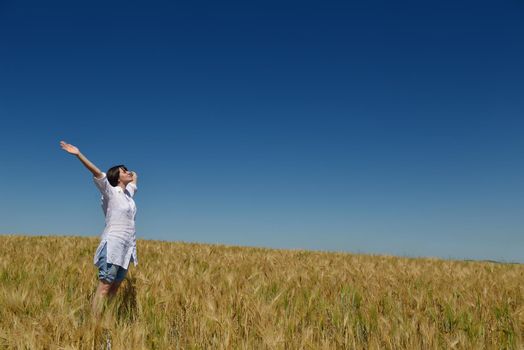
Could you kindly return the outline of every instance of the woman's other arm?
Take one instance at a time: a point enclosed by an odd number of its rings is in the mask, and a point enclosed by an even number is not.
[[[138,176],[136,172],[132,171],[133,179],[134,180],[130,183],[132,183],[136,185],[137,185]]]
[[[69,153],[77,156],[77,157],[88,170],[97,178],[101,178],[104,174],[92,163],[80,152],[78,148],[74,146],[63,141],[62,142],[61,140],[60,145],[62,149]]]

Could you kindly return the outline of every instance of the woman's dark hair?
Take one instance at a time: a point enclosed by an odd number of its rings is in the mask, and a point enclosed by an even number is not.
[[[113,187],[117,187],[120,174],[120,173],[119,169],[122,168],[127,171],[127,168],[123,165],[118,165],[113,167],[112,167],[107,171],[107,175],[106,175],[109,182]]]

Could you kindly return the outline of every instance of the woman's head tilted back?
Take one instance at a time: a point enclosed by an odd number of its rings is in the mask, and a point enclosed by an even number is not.
[[[132,181],[133,177],[131,172],[129,172],[125,165],[118,165],[113,167],[112,167],[107,171],[107,175],[106,175],[109,183],[114,187],[115,187],[119,184],[119,180],[125,185],[126,185]]]

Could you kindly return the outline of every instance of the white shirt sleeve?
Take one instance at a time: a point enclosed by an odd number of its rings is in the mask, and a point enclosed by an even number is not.
[[[133,183],[129,183],[126,187],[126,189],[129,193],[131,197],[135,197],[134,196],[137,190],[137,185]]]
[[[112,193],[112,187],[110,183],[108,182],[107,178],[106,173],[101,173],[103,174],[102,178],[98,178],[94,177],[93,179],[96,186],[99,190],[102,195],[106,197],[110,197]]]

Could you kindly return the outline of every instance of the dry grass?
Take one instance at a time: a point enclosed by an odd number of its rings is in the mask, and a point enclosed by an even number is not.
[[[111,337],[112,349],[452,349],[522,349],[524,345],[524,265],[420,259],[299,251],[291,251],[152,241],[138,241],[140,265],[132,268],[117,297],[108,304],[102,320],[95,322],[90,315],[91,299],[96,286],[96,270],[91,260],[99,240],[94,238],[0,236],[0,349],[103,349],[107,334]]]

